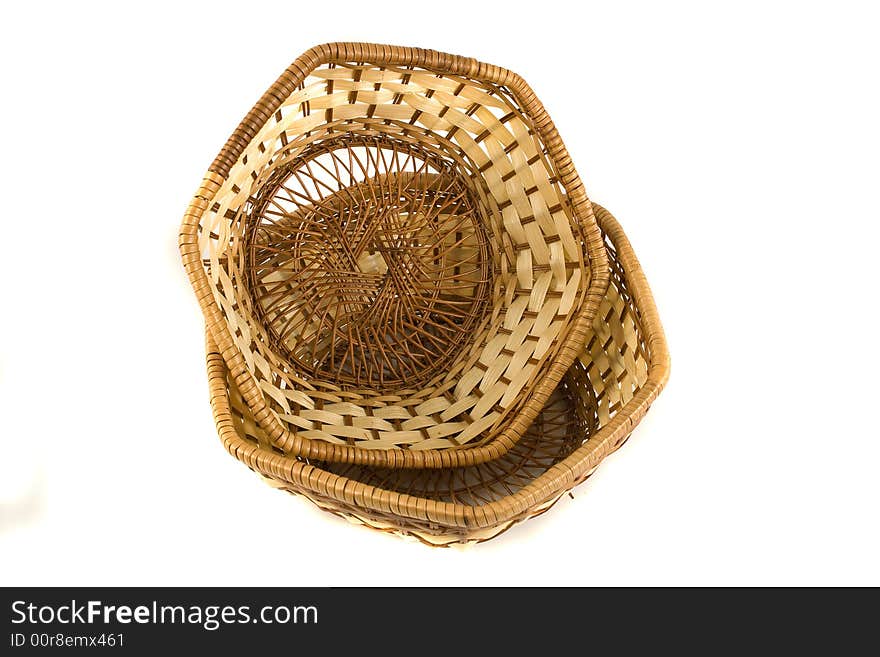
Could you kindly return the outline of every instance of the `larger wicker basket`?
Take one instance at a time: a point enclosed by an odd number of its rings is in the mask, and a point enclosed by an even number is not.
[[[528,85],[510,70],[431,50],[338,42],[313,48],[294,62],[253,108],[216,158],[185,215],[180,234],[180,250],[212,336],[246,404],[273,447],[289,455],[329,462],[412,468],[443,468],[473,465],[501,457],[515,445],[544,406],[580,350],[608,284],[607,258],[589,200],[553,123]]]
[[[477,465],[439,470],[400,470],[334,463],[309,462],[277,448],[251,412],[209,333],[208,338],[208,367],[212,405],[217,426],[226,450],[278,487],[307,498],[325,510],[376,529],[413,536],[426,543],[439,546],[488,540],[523,520],[544,512],[572,487],[585,480],[606,456],[619,447],[635,428],[665,384],[669,371],[668,351],[651,292],[631,246],[616,220],[605,210],[594,205],[610,262],[611,284],[574,363],[540,415],[517,445],[497,460]]]

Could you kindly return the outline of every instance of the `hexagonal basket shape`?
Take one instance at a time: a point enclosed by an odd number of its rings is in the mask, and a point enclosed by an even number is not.
[[[252,109],[217,157],[184,217],[180,239],[182,257],[213,336],[246,403],[275,446],[286,453],[326,461],[418,468],[476,464],[501,456],[519,440],[572,363],[607,286],[607,261],[592,209],[567,152],[542,105],[523,80],[509,71],[470,59],[427,50],[367,44],[338,43],[315,47],[296,60]]]
[[[438,546],[489,540],[519,522],[545,512],[567,491],[587,478],[604,458],[623,444],[664,386],[670,369],[667,347],[652,295],[632,248],[616,220],[605,210],[595,205],[610,261],[611,282],[578,357],[523,438],[503,456],[485,463],[436,470],[379,468],[354,464],[309,462],[278,450],[251,413],[211,338],[208,334],[208,368],[215,421],[226,449],[278,488],[306,497],[320,508],[372,528],[414,537],[429,545]]]

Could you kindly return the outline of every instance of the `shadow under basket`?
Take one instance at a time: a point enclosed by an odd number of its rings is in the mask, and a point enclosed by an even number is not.
[[[478,465],[437,469],[392,469],[350,464],[309,461],[286,454],[271,442],[249,410],[209,332],[207,359],[212,406],[217,427],[226,449],[276,487],[306,497],[322,509],[378,530],[406,535],[433,546],[486,541],[521,521],[539,515],[551,507],[563,494],[586,479],[604,458],[624,443],[669,378],[669,359],[665,338],[648,284],[627,238],[613,216],[595,203],[593,208],[603,234],[610,265],[610,283],[581,352],[536,419],[517,444],[499,458]]]

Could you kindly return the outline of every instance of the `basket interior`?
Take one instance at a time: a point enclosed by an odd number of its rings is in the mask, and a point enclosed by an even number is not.
[[[278,174],[261,189],[254,202],[254,221],[246,267],[255,308],[274,345],[298,371],[313,378],[383,391],[420,387],[451,366],[450,360],[470,343],[471,333],[486,315],[494,272],[492,252],[476,202],[460,178],[443,171],[443,164],[415,148],[378,138],[348,139],[325,141]],[[331,173],[336,177],[327,183],[314,179]]]

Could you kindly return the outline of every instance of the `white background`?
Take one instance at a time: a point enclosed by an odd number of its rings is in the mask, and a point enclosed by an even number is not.
[[[5,8],[0,37],[2,100],[0,322],[0,584],[184,585],[559,584],[880,584],[878,377],[878,184],[880,180],[880,21],[869,3],[668,3],[364,2],[287,2],[216,3],[15,3]],[[547,514],[474,549],[434,550],[352,526],[269,487],[224,452],[217,438],[208,404],[201,315],[178,258],[178,222],[205,170],[239,120],[293,58],[314,44],[334,40],[365,40],[435,48],[498,63],[522,74],[542,98],[565,140],[591,197],[615,213],[631,238],[654,290],[673,358],[671,381],[629,443],[602,465],[595,477]]]

